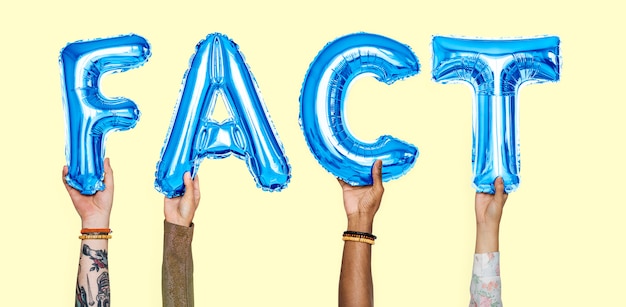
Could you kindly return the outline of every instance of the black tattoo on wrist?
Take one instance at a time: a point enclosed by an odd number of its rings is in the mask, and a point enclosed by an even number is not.
[[[91,249],[87,244],[83,244],[82,254],[89,257],[93,262],[90,271],[94,271],[99,272],[100,269],[108,269],[108,254],[106,250],[97,250]]]

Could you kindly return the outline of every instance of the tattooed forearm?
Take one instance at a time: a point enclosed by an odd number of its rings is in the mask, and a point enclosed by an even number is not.
[[[89,305],[92,306],[96,303],[94,302],[91,290],[91,287],[89,278],[89,274],[86,274],[87,279],[87,283],[89,299]]]
[[[110,307],[110,293],[108,269],[108,254],[106,249],[92,249],[87,243],[82,245],[76,293],[76,307]],[[85,270],[81,270],[84,266]],[[89,266],[89,270],[85,269]],[[91,286],[95,286],[94,290]],[[92,293],[95,294],[95,299]]]
[[[90,248],[87,244],[83,244],[82,254],[89,257],[93,262],[90,271],[95,271],[99,272],[99,270],[103,268],[108,269],[108,254],[106,250],[94,250]]]
[[[109,307],[110,305],[110,294],[109,279],[108,272],[103,272],[98,278],[98,293],[97,297],[98,307]]]

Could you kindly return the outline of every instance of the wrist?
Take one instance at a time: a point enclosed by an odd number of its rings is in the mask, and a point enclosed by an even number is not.
[[[475,253],[479,254],[483,253],[492,252],[499,252],[499,231],[492,229],[483,229],[477,228],[476,236],[476,240]]]
[[[357,215],[350,215],[352,216],[348,216],[348,223],[347,230],[354,231],[364,232],[368,233],[372,233],[373,225],[373,217]]]
[[[90,219],[85,219],[81,220],[82,228],[109,228],[109,218],[92,218]]]
[[[478,222],[477,222],[476,225],[477,232],[488,233],[498,233],[499,231],[499,223]]]
[[[165,221],[171,224],[174,224],[179,226],[190,227],[193,221],[185,219],[181,217],[170,217],[166,216],[165,219]]]

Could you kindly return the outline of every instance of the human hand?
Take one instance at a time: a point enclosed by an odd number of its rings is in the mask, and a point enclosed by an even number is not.
[[[170,223],[186,227],[190,227],[197,208],[200,201],[200,193],[199,178],[198,174],[193,181],[189,172],[185,172],[184,177],[185,191],[184,195],[178,197],[170,198],[164,197],[164,208],[165,220]]]
[[[101,191],[97,191],[94,195],[84,195],[69,185],[65,179],[68,173],[68,166],[64,166],[62,172],[62,180],[76,210],[81,218],[82,224],[82,228],[109,228],[109,223],[113,200],[114,190],[113,172],[108,157],[104,161],[104,178],[105,190]]]
[[[509,195],[504,192],[504,185],[502,177],[498,177],[494,182],[495,188],[495,194],[481,193],[476,193],[475,200],[475,209],[477,229],[476,246],[476,253],[493,252],[498,251],[499,227],[503,211],[503,207]]]
[[[373,184],[368,186],[352,186],[340,179],[337,179],[342,189],[344,206],[348,220],[348,230],[366,232],[371,233],[374,216],[379,208],[384,190],[382,182],[382,161],[377,159],[372,168],[372,174]]]
[[[476,221],[477,225],[487,226],[492,228],[499,226],[503,210],[503,207],[509,194],[504,193],[504,185],[502,177],[498,177],[494,182],[496,192],[495,194],[481,193],[476,193],[475,200]]]

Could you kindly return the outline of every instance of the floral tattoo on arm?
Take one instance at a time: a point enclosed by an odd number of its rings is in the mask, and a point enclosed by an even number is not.
[[[90,248],[87,244],[83,244],[82,254],[89,257],[93,262],[90,271],[94,271],[98,272],[102,269],[108,269],[108,252],[105,250],[94,250]]]
[[[76,295],[76,307],[88,307],[93,306],[97,303],[97,307],[110,307],[110,291],[108,269],[108,254],[106,250],[95,250],[84,244],[82,248],[82,256],[87,256],[92,262],[89,270],[86,274],[87,285],[82,285],[77,282]],[[91,290],[91,284],[89,274],[94,274],[91,272],[97,272],[96,284],[98,290],[94,300]],[[85,286],[86,286],[87,290],[85,292]]]

